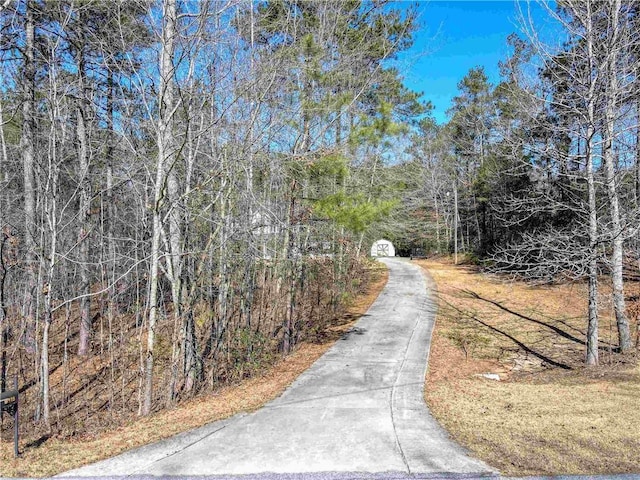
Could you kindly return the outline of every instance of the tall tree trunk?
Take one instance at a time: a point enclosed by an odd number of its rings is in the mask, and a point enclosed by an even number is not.
[[[636,121],[637,123],[635,135],[635,179],[635,207],[636,209],[640,208],[640,96],[637,97],[636,104]]]
[[[3,216],[6,214],[8,206],[7,202],[9,175],[8,168],[9,170],[9,162],[4,129],[3,101],[0,99],[0,221],[3,220]],[[0,77],[0,83],[3,82],[2,77]]]
[[[172,347],[171,370],[167,398],[168,405],[173,404],[176,388],[182,346],[184,342],[183,296],[182,277],[183,273],[182,236],[182,213],[180,188],[176,170],[177,166],[176,149],[175,141],[172,129],[172,123],[170,119],[167,128],[166,137],[169,162],[167,178],[167,185],[169,204],[169,240],[170,256],[167,265],[168,276],[171,284],[174,324]],[[173,92],[168,84],[165,95],[167,106],[173,104]]]
[[[162,40],[160,59],[160,83],[158,103],[160,107],[157,127],[158,135],[157,139],[158,151],[154,192],[152,239],[149,281],[150,285],[148,302],[149,308],[147,330],[147,341],[144,380],[144,388],[141,415],[148,415],[152,410],[153,388],[154,350],[158,313],[158,281],[160,257],[160,244],[162,229],[162,220],[161,213],[168,160],[172,152],[171,118],[174,113],[174,108],[172,95],[174,78],[173,58],[175,49],[175,38],[177,29],[176,18],[177,11],[176,0],[163,0],[163,17]]]
[[[586,37],[588,54],[589,74],[589,89],[587,101],[587,120],[585,153],[586,161],[586,170],[588,190],[588,203],[589,219],[588,226],[590,247],[589,252],[589,283],[588,320],[586,354],[586,364],[592,366],[597,365],[599,361],[598,348],[598,320],[597,245],[598,237],[597,212],[593,157],[594,155],[593,148],[595,128],[595,106],[596,82],[592,75],[594,59],[591,14],[591,0],[587,0],[587,28]]]
[[[34,328],[34,321],[36,286],[36,251],[36,192],[34,162],[35,148],[35,123],[34,119],[35,89],[35,34],[33,4],[33,0],[25,0],[25,31],[23,101],[22,106],[22,133],[20,143],[22,158],[24,182],[23,186],[24,196],[24,214],[25,262],[26,284],[25,301],[23,305],[23,311],[28,333]]]
[[[6,391],[7,363],[7,352],[9,336],[9,327],[7,324],[7,310],[5,294],[5,290],[7,271],[4,259],[5,248],[10,237],[9,228],[2,225],[0,232],[0,356],[0,391]]]
[[[180,100],[176,96],[173,60],[175,48],[175,37],[177,33],[176,17],[173,19],[170,43],[171,48],[168,63],[163,67],[164,91],[163,95],[165,131],[163,140],[166,146],[165,160],[167,167],[167,191],[169,203],[168,221],[169,225],[169,243],[170,255],[167,264],[168,277],[171,283],[174,324],[172,347],[171,370],[167,401],[170,406],[174,400],[182,348],[184,343],[183,295],[183,270],[184,266],[183,247],[183,237],[184,187],[180,184],[179,173],[180,152],[182,149],[177,143],[174,130],[175,127],[173,117]],[[188,114],[186,122],[192,120]],[[189,136],[189,126],[186,129]],[[173,9],[175,14],[176,5]]]
[[[624,233],[621,225],[619,200],[616,182],[615,162],[613,149],[615,116],[619,92],[617,76],[617,63],[620,38],[619,33],[619,15],[621,7],[621,0],[616,0],[611,4],[613,11],[609,20],[611,27],[611,48],[608,54],[605,69],[605,73],[607,80],[607,87],[604,93],[606,103],[603,136],[603,157],[607,191],[609,203],[612,228],[612,238],[611,271],[613,290],[613,302],[619,338],[619,347],[621,352],[627,352],[631,347],[631,339],[628,319],[626,313],[623,278],[623,247]]]
[[[198,349],[194,315],[194,311],[197,301],[197,280],[200,276],[205,261],[201,259],[197,273],[195,265],[196,259],[190,256],[189,260],[183,259],[181,287],[182,291],[181,300],[184,305],[182,316],[181,346],[183,353],[183,362],[184,390],[189,393],[194,387],[196,380],[201,380],[202,370],[202,364]],[[193,172],[197,156],[198,147],[200,139],[194,139],[193,128],[187,128],[185,190],[185,206],[190,196],[193,179]],[[182,251],[190,251],[190,226],[193,220],[191,208],[184,208]],[[192,104],[190,101],[187,115],[190,120],[194,117]],[[200,129],[204,122],[204,115],[200,116]],[[193,82],[189,90],[194,91]],[[209,250],[208,246],[204,250]]]
[[[105,193],[106,205],[103,204],[103,221],[102,240],[104,244],[106,236],[106,260],[102,265],[102,277],[107,286],[106,314],[108,323],[108,340],[109,370],[111,379],[110,386],[110,409],[114,410],[116,401],[115,380],[117,375],[115,370],[116,366],[116,360],[114,348],[114,321],[117,314],[116,265],[116,249],[114,232],[115,213],[113,187],[114,141],[114,85],[112,67],[107,63],[106,68],[107,79],[106,86],[106,123],[107,123],[105,144],[106,189]]]
[[[80,323],[78,353],[81,357],[86,355],[90,352],[91,320],[90,309],[91,305],[90,298],[90,272],[89,265],[91,252],[89,235],[91,230],[90,217],[91,186],[89,172],[89,160],[88,141],[86,121],[86,108],[84,71],[85,67],[84,53],[81,46],[77,60],[80,97],[76,102],[76,128],[77,152],[79,171],[79,209],[78,216],[79,226],[78,233],[80,276],[79,292],[80,296]]]
[[[52,303],[53,287],[57,238],[57,225],[53,223],[53,229],[51,232],[51,244],[49,254],[50,258],[47,275],[47,280],[45,298],[45,320],[43,326],[41,353],[41,383],[42,405],[42,420],[49,429],[51,422],[50,415],[50,386],[49,363],[49,345],[50,329],[53,318]],[[55,221],[55,199],[50,210],[54,210],[51,214]]]
[[[454,227],[454,264],[457,265],[458,261],[458,237],[459,223],[458,200],[458,188],[457,175],[454,181],[454,217],[453,221]]]
[[[295,248],[294,220],[295,204],[295,199],[297,192],[297,183],[295,179],[291,183],[289,195],[290,195],[289,205],[287,207],[282,256],[281,261],[282,265],[276,290],[279,294],[281,282],[286,285],[285,305],[283,330],[284,330],[282,349],[285,355],[291,352],[294,343],[293,328],[293,311],[295,280],[293,277],[294,264],[296,255]]]
[[[5,282],[7,275],[7,270],[4,260],[4,255],[5,247],[10,237],[10,227],[5,224],[5,217],[7,210],[7,185],[9,177],[8,174],[8,157],[5,139],[4,130],[3,102],[0,98],[0,147],[1,151],[0,164],[0,350],[1,354],[0,365],[0,391],[6,390],[7,360],[7,352],[9,337],[9,327],[7,324],[7,312],[5,294]]]
[[[108,306],[110,319],[116,314],[115,289],[116,247],[115,240],[115,214],[113,184],[114,142],[114,89],[113,74],[110,67],[107,68],[107,96],[106,100],[107,116],[107,130],[105,160],[106,160],[106,196],[107,200],[106,211],[106,229],[108,260],[107,265],[108,271],[106,275],[109,285],[109,297]]]
[[[47,196],[45,200],[45,212],[49,229],[49,241],[48,264],[46,274],[46,282],[43,287],[45,316],[42,336],[40,373],[41,377],[42,414],[42,418],[46,426],[50,428],[50,390],[49,367],[49,341],[50,327],[53,320],[53,306],[54,274],[56,266],[58,231],[57,195],[58,191],[58,168],[55,163],[56,157],[49,158],[49,178],[47,182],[48,187]]]
[[[588,195],[589,215],[589,241],[590,247],[589,252],[588,283],[588,320],[586,354],[586,364],[592,366],[599,364],[598,343],[598,278],[597,255],[597,242],[598,238],[596,198],[594,172],[593,165],[592,139],[594,130],[592,126],[588,126],[587,133],[588,138],[586,150]]]

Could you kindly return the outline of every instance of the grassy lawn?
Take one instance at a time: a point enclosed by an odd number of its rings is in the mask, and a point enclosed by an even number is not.
[[[364,295],[355,300],[344,315],[336,320],[332,326],[314,341],[300,344],[292,354],[280,360],[261,374],[237,385],[222,388],[213,395],[207,395],[181,403],[176,408],[143,418],[136,418],[126,426],[94,435],[76,436],[72,439],[51,437],[40,443],[27,440],[21,443],[22,457],[14,460],[12,438],[5,434],[0,441],[0,476],[39,477],[53,475],[116,455],[130,449],[142,446],[238,413],[256,410],[269,401],[277,397],[302,373],[309,367],[341,337],[366,311],[384,287],[388,278],[388,272],[382,263],[374,265],[374,279]]]
[[[586,321],[586,286],[579,284],[548,286],[531,286],[480,274],[467,267],[455,266],[445,260],[439,261],[426,260],[417,262],[430,272],[437,284],[440,308],[435,329],[424,396],[434,415],[456,440],[478,457],[507,475],[640,473],[640,372],[636,354],[622,356],[611,351],[616,342],[615,324],[611,320],[610,293],[603,291],[600,333],[601,367],[583,368]],[[486,373],[498,374],[501,381],[491,380],[481,376]]]

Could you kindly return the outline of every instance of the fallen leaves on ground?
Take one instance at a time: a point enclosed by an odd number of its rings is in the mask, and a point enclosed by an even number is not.
[[[53,475],[119,454],[125,451],[151,443],[194,428],[244,412],[254,411],[278,396],[302,373],[308,368],[325,352],[364,314],[384,287],[388,278],[388,271],[378,264],[376,276],[364,295],[358,297],[331,329],[330,339],[323,338],[322,342],[309,342],[300,344],[293,353],[282,359],[262,374],[235,385],[221,388],[213,394],[199,397],[180,403],[177,407],[146,417],[136,418],[128,425],[96,435],[70,439],[43,438],[41,445],[20,446],[24,453],[17,459],[13,459],[13,441],[4,437],[0,443],[0,476],[40,477]]]

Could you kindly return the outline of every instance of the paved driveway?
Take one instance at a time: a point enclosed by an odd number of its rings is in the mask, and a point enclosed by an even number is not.
[[[485,474],[492,471],[487,465],[469,457],[463,449],[452,442],[431,416],[423,400],[424,379],[436,306],[428,292],[433,285],[420,268],[402,259],[388,258],[382,260],[391,269],[388,284],[364,317],[359,320],[350,333],[337,343],[278,398],[252,414],[239,415],[93,465],[62,474],[66,476],[165,475],[229,475],[267,472],[284,473],[333,472],[396,472],[400,474],[420,474],[446,472]]]

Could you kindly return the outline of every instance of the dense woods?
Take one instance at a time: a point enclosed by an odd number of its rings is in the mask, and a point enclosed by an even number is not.
[[[408,255],[414,250],[467,256],[495,271],[538,281],[588,281],[590,291],[586,363],[598,364],[599,281],[610,276],[621,353],[637,347],[637,319],[630,315],[624,287],[639,265],[640,127],[638,8],[634,1],[563,1],[546,8],[563,40],[561,45],[543,44],[525,9],[522,20],[525,33],[507,38],[512,53],[501,65],[501,81],[493,86],[481,66],[473,69],[460,82],[445,125],[438,125],[430,115],[431,105],[405,87],[396,59],[411,46],[419,22],[412,7],[383,1],[198,1],[19,0],[0,4],[0,73],[0,317],[3,381],[17,375],[30,408],[27,421],[48,429],[67,417],[102,411],[112,416],[144,415],[247,376],[278,355],[290,353],[298,341],[315,335],[366,281],[366,255],[372,241],[382,236],[395,242],[398,253]]]
[[[407,244],[421,243],[429,250],[463,252],[489,270],[538,282],[586,281],[589,285],[589,314],[585,321],[587,365],[599,363],[598,316],[606,313],[604,297],[597,288],[600,281],[610,282],[613,289],[611,303],[617,326],[619,352],[624,353],[638,347],[638,317],[629,313],[637,310],[637,299],[625,294],[625,281],[638,281],[638,243],[640,183],[640,104],[638,100],[638,6],[634,1],[561,1],[553,5],[540,2],[553,31],[552,41],[543,42],[543,30],[525,4],[520,4],[522,34],[507,38],[512,54],[500,64],[501,80],[492,86],[482,67],[473,68],[458,84],[458,92],[450,107],[448,124],[438,126],[428,118],[421,119],[411,146],[413,158],[406,166],[411,183],[406,193],[406,223],[399,228],[399,237]]]
[[[406,91],[393,61],[398,53],[410,46],[416,21],[412,9],[397,10],[381,2],[95,1],[25,1],[2,4],[1,177],[2,267],[0,274],[3,380],[18,375],[31,421],[48,427],[77,412],[68,406],[79,402],[87,417],[100,410],[115,416],[135,411],[143,416],[187,397],[248,376],[276,356],[289,353],[300,340],[317,334],[367,280],[363,257],[378,222],[389,213],[399,197],[389,189],[382,167],[389,140],[404,132],[411,119],[425,111],[416,94]]]

